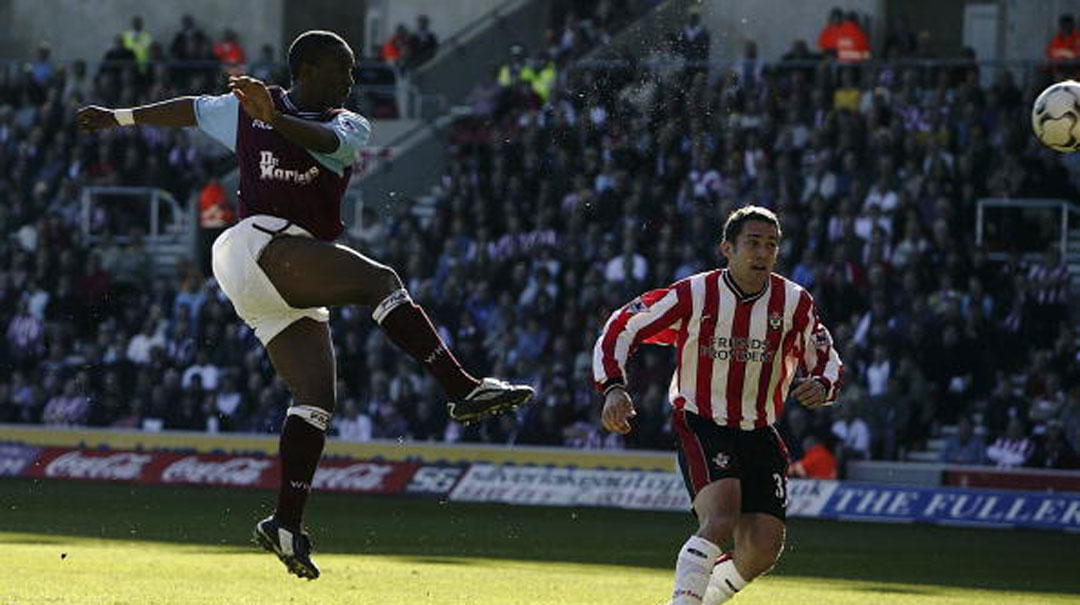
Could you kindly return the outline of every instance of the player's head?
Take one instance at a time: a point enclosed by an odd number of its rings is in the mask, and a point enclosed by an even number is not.
[[[778,218],[773,212],[765,208],[751,205],[740,208],[731,213],[725,222],[721,249],[728,261],[730,270],[738,282],[744,285],[754,285],[756,289],[760,288],[773,270],[777,261],[781,231]]]
[[[322,30],[310,30],[299,35],[291,44],[288,55],[288,63],[293,84],[305,88],[308,95],[317,96],[320,101],[329,106],[341,106],[353,84],[352,71],[355,59],[352,49],[342,38],[333,32]]]

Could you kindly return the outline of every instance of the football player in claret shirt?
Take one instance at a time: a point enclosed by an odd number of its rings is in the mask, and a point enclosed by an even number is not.
[[[354,53],[345,41],[333,32],[305,31],[291,45],[288,59],[293,85],[288,91],[247,76],[229,78],[230,95],[182,97],[130,109],[109,109],[90,105],[79,110],[76,119],[83,130],[92,132],[134,124],[179,127],[196,126],[236,153],[240,169],[239,222],[219,236],[212,247],[213,274],[239,314],[265,346],[273,366],[292,392],[293,404],[288,408],[280,439],[281,482],[275,514],[256,525],[256,539],[281,559],[291,573],[312,580],[320,572],[310,558],[311,542],[301,529],[302,514],[335,404],[335,363],[328,322],[328,306],[363,305],[374,307],[373,318],[392,341],[432,372],[447,392],[450,417],[467,424],[529,402],[533,389],[490,378],[477,379],[464,370],[442,341],[424,311],[412,301],[396,271],[334,241],[344,229],[339,210],[357,151],[368,141],[371,129],[366,119],[341,107],[353,84]]]
[[[594,348],[594,376],[597,388],[606,396],[601,419],[606,429],[623,434],[630,432],[635,410],[626,389],[626,361],[640,343],[676,346],[676,370],[668,389],[679,462],[700,528],[681,548],[676,564],[672,605],[722,603],[774,565],[783,547],[785,532],[788,456],[786,447],[774,426],[789,394],[810,409],[833,403],[841,386],[842,366],[827,329],[820,323],[811,295],[798,285],[774,273],[781,233],[778,218],[766,208],[747,206],[733,212],[725,223],[721,249],[728,261],[728,267],[691,276],[668,287],[644,294],[612,314]],[[734,550],[720,555],[730,539]]]

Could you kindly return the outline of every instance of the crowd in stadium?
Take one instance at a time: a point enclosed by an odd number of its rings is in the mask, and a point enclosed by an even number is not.
[[[641,293],[719,264],[717,246],[723,217],[750,201],[778,211],[784,228],[780,271],[812,291],[847,365],[840,405],[820,414],[789,404],[782,425],[797,459],[817,441],[833,444],[841,458],[898,458],[955,424],[943,454],[948,462],[1064,468],[1080,466],[1080,373],[1074,329],[1068,319],[1068,273],[1054,249],[1033,263],[1016,254],[999,264],[974,244],[975,201],[982,197],[1074,197],[1069,173],[1028,131],[1028,106],[1048,77],[1040,71],[1022,89],[1007,69],[985,88],[976,63],[933,68],[889,62],[864,65],[861,46],[841,60],[835,48],[818,55],[797,44],[780,64],[761,61],[751,43],[732,66],[703,67],[710,41],[699,22],[692,21],[651,53],[585,69],[553,56],[558,85],[541,87],[515,69],[473,93],[474,114],[455,124],[448,169],[438,185],[434,218],[393,213],[379,203],[366,207],[349,243],[398,269],[410,292],[427,308],[462,361],[473,373],[518,379],[537,387],[537,402],[524,410],[467,429],[448,421],[436,383],[390,345],[363,309],[339,309],[332,317],[339,366],[338,405],[331,434],[356,441],[374,438],[671,449],[665,391],[672,367],[670,350],[645,347],[630,366],[630,388],[639,411],[634,432],[625,438],[602,431],[591,377],[592,345],[609,313]],[[188,92],[218,92],[233,55],[186,31],[186,22],[169,51],[211,53],[219,64],[179,66],[158,62],[151,42],[142,57],[123,33],[96,74],[80,62],[55,66],[45,52],[25,68],[0,71],[0,216],[0,328],[0,422],[229,431],[277,432],[290,396],[211,278],[192,265],[177,279],[153,278],[136,221],[110,218],[111,236],[90,244],[81,231],[80,187],[93,184],[154,185],[184,200],[215,172],[189,134],[142,127],[95,138],[76,135],[71,116],[82,103],[129,106]],[[919,46],[891,33],[883,54],[895,60],[916,55]],[[266,63],[251,62],[248,71],[282,82],[271,48]],[[999,233],[1006,242],[1025,243],[1019,234]]]

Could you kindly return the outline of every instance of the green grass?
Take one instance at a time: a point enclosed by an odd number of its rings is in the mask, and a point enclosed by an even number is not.
[[[506,604],[529,603],[606,604],[667,603],[675,551],[695,525],[690,515],[609,510],[468,505],[409,499],[315,494],[308,516],[324,577],[309,583],[287,575],[276,559],[249,544],[250,526],[268,511],[271,492],[198,488],[136,487],[111,484],[46,482],[0,479],[0,605],[31,603],[107,604],[253,603]],[[1080,539],[1077,535],[794,520],[789,526],[788,549],[777,569],[732,601],[749,604],[855,603],[980,603],[1007,600],[1011,603],[1080,603]]]

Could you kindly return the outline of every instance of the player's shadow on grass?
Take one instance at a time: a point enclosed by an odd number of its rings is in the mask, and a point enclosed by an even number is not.
[[[440,503],[435,500],[317,493],[312,499],[307,518],[317,554],[397,556],[425,563],[467,565],[469,559],[497,559],[622,566],[670,571],[678,548],[697,525],[689,514],[600,509]],[[795,519],[789,524],[788,549],[774,573],[781,576],[861,581],[879,585],[860,590],[883,592],[944,586],[998,590],[1076,594],[1080,591],[1080,575],[1071,572],[1076,552],[1076,535],[1045,532],[1017,532],[922,526],[848,523]],[[0,531],[17,532],[15,539],[50,541],[59,536],[208,545],[237,553],[258,552],[249,542],[254,522],[269,513],[274,494],[265,491],[210,488],[148,486],[0,479]]]

